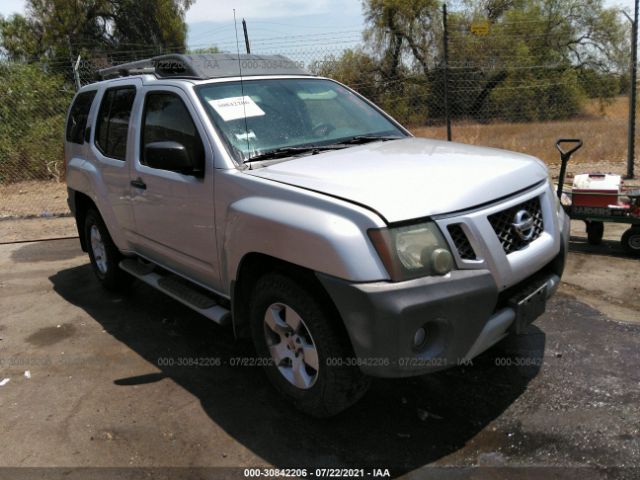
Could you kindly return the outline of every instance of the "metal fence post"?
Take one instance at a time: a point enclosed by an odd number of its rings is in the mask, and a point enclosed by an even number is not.
[[[634,178],[635,144],[636,110],[637,80],[637,54],[638,32],[638,16],[639,0],[635,0],[635,6],[634,19],[632,22],[632,50],[631,69],[630,73],[631,77],[629,104],[628,144],[627,173],[627,178]]]
[[[80,55],[75,63],[73,57],[73,52],[71,40],[69,35],[67,35],[67,42],[69,53],[69,57],[70,63],[72,70],[74,79],[76,86],[76,90],[80,90],[80,84],[79,79],[77,73],[77,69],[79,65]]]
[[[443,25],[444,59],[444,102],[446,122],[447,138],[448,141],[452,141],[451,120],[449,101],[449,93],[448,70],[449,57],[448,52],[448,31],[447,8],[446,4],[443,4],[442,10],[443,14]]]
[[[81,55],[78,55],[77,59],[73,67],[74,78],[75,80],[76,90],[80,90],[81,86],[81,80],[79,74],[79,68],[81,60]]]

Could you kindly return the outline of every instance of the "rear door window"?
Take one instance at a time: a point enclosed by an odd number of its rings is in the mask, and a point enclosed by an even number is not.
[[[66,140],[73,143],[80,144],[84,144],[84,135],[91,106],[96,94],[95,90],[80,93],[76,98],[70,110],[66,130]]]
[[[95,143],[98,148],[105,156],[120,160],[125,160],[130,117],[132,108],[136,93],[135,87],[119,87],[107,90],[104,94],[98,117],[96,128]]]

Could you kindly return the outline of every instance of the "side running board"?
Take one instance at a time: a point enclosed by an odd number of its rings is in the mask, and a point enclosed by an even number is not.
[[[218,305],[214,296],[204,292],[202,288],[196,286],[181,277],[168,272],[161,272],[155,269],[153,265],[149,264],[144,264],[135,259],[124,259],[119,264],[120,268],[145,283],[161,291],[176,300],[182,303],[208,318],[221,325],[226,325],[230,323],[230,311],[227,309]]]

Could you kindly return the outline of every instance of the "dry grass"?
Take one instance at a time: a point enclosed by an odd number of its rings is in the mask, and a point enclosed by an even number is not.
[[[628,103],[627,97],[618,97],[609,105],[602,105],[596,101],[588,105],[584,114],[579,118],[564,121],[528,123],[493,123],[487,124],[453,123],[453,140],[465,143],[496,147],[529,154],[542,159],[555,171],[559,163],[559,155],[555,147],[555,141],[561,137],[581,138],[584,142],[583,148],[573,157],[569,168],[569,172],[577,172],[598,170],[619,173],[626,172]],[[437,138],[446,138],[445,128],[441,126],[412,128],[412,132],[418,136]],[[640,163],[636,159],[636,168]]]

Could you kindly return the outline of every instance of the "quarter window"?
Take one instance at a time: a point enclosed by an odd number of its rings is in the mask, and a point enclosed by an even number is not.
[[[125,87],[123,88],[116,88],[107,90],[104,95],[98,117],[96,129],[96,145],[105,156],[120,160],[125,160],[130,116],[136,92],[135,87]]]
[[[66,140],[73,143],[82,144],[84,143],[84,134],[91,106],[96,94],[95,90],[81,93],[77,96],[70,110],[66,130]]]
[[[189,112],[181,98],[170,92],[151,92],[147,95],[143,122],[141,163],[147,165],[144,146],[150,143],[170,141],[182,144],[185,148],[189,156],[201,170],[204,164],[204,149],[203,144]]]

